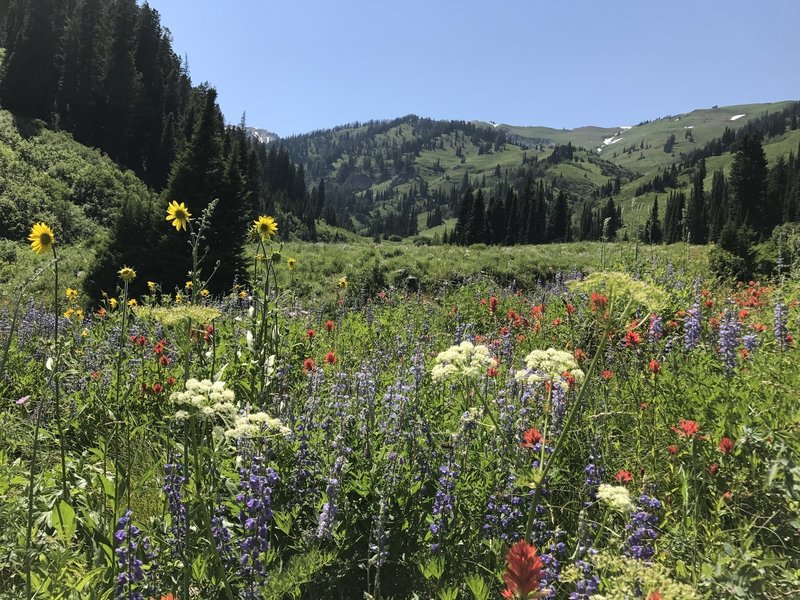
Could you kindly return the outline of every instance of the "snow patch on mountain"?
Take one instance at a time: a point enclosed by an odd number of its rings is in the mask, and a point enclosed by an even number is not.
[[[745,114],[739,114],[735,115],[734,114],[731,118],[730,116],[730,121],[735,121],[747,115]]]

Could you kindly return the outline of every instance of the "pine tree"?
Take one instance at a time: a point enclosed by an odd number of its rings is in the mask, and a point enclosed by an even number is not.
[[[651,244],[660,244],[662,240],[662,229],[659,215],[658,200],[656,196],[652,206],[650,215],[647,221],[643,232],[642,241]]]
[[[105,94],[102,88],[106,64],[108,33],[104,0],[80,0],[75,13],[67,28],[64,50],[64,64],[58,97],[58,107],[62,126],[73,133],[76,139],[87,145],[98,146],[102,140],[100,125],[103,119],[102,111],[106,108]]]
[[[482,190],[479,189],[472,204],[465,231],[465,245],[470,245],[485,241],[485,203]]]
[[[0,85],[0,98],[5,109],[24,115],[50,121],[55,111],[59,80],[57,58],[60,53],[64,22],[63,8],[58,0],[18,0],[14,22],[20,29],[8,32],[8,47]]]
[[[732,195],[732,199],[735,203],[727,216],[731,220],[738,224],[743,224],[754,230],[756,234],[768,235],[771,230],[774,219],[772,208],[766,205],[766,192],[767,162],[761,142],[755,135],[747,134],[737,143],[737,148],[731,166],[729,184]]]
[[[493,195],[490,199],[487,211],[486,220],[486,239],[488,244],[502,244],[505,236],[505,231],[508,219],[504,207],[503,202]]]
[[[102,87],[105,91],[105,108],[102,120],[102,146],[112,159],[133,169],[136,163],[130,159],[130,140],[134,133],[131,128],[132,118],[133,99],[137,84],[137,75],[133,52],[137,10],[136,0],[116,0],[111,11],[111,36]]]
[[[705,202],[705,196],[703,186],[706,174],[705,160],[700,160],[697,165],[696,170],[692,177],[692,189],[690,198],[686,213],[686,227],[690,243],[699,245],[706,244],[708,240],[708,217]]]
[[[550,214],[547,221],[547,241],[557,243],[570,241],[571,237],[571,216],[566,195],[563,190],[560,190],[556,199],[552,205]]]

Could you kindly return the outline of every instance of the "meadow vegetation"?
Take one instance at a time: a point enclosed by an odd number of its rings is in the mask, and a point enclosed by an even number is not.
[[[0,598],[498,598],[717,598],[790,597],[800,589],[798,427],[797,308],[800,291],[789,263],[763,282],[738,283],[710,276],[703,248],[589,244],[555,245],[548,248],[449,248],[395,244],[305,244],[276,242],[281,223],[264,217],[252,224],[247,281],[218,297],[206,291],[213,267],[202,262],[205,221],[171,205],[172,235],[185,242],[193,267],[182,289],[164,289],[148,276],[148,265],[119,265],[118,286],[94,304],[78,290],[80,250],[66,248],[45,222],[30,230],[31,248],[6,247],[20,266],[16,289],[0,317],[0,424],[5,432],[0,450]],[[133,285],[145,281],[147,293],[133,295]]]

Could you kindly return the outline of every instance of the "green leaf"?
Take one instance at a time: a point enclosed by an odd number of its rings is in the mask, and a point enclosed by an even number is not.
[[[490,590],[484,579],[479,574],[471,574],[465,578],[465,582],[473,596],[474,600],[488,600]]]
[[[76,517],[74,509],[65,501],[61,499],[52,510],[51,515],[51,521],[63,543],[67,546],[74,535],[76,528]]]

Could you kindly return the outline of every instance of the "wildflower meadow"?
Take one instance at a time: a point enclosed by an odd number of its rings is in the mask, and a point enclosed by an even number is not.
[[[34,276],[44,293],[26,295],[0,313],[0,420],[0,597],[18,599],[438,599],[787,598],[800,596],[800,354],[796,344],[799,286],[783,272],[770,281],[738,283],[718,281],[690,262],[678,266],[666,259],[611,265],[592,273],[560,272],[525,288],[477,276],[419,291],[396,285],[366,291],[346,267],[329,287],[313,298],[299,294],[298,262],[277,241],[281,223],[266,215],[252,223],[248,274],[224,296],[207,292],[216,267],[204,261],[204,236],[214,204],[197,216],[183,202],[170,203],[164,228],[185,241],[193,266],[182,289],[165,289],[148,278],[148,265],[119,265],[118,287],[96,301],[59,282],[58,233],[44,223],[33,224],[28,241],[41,264]]]

